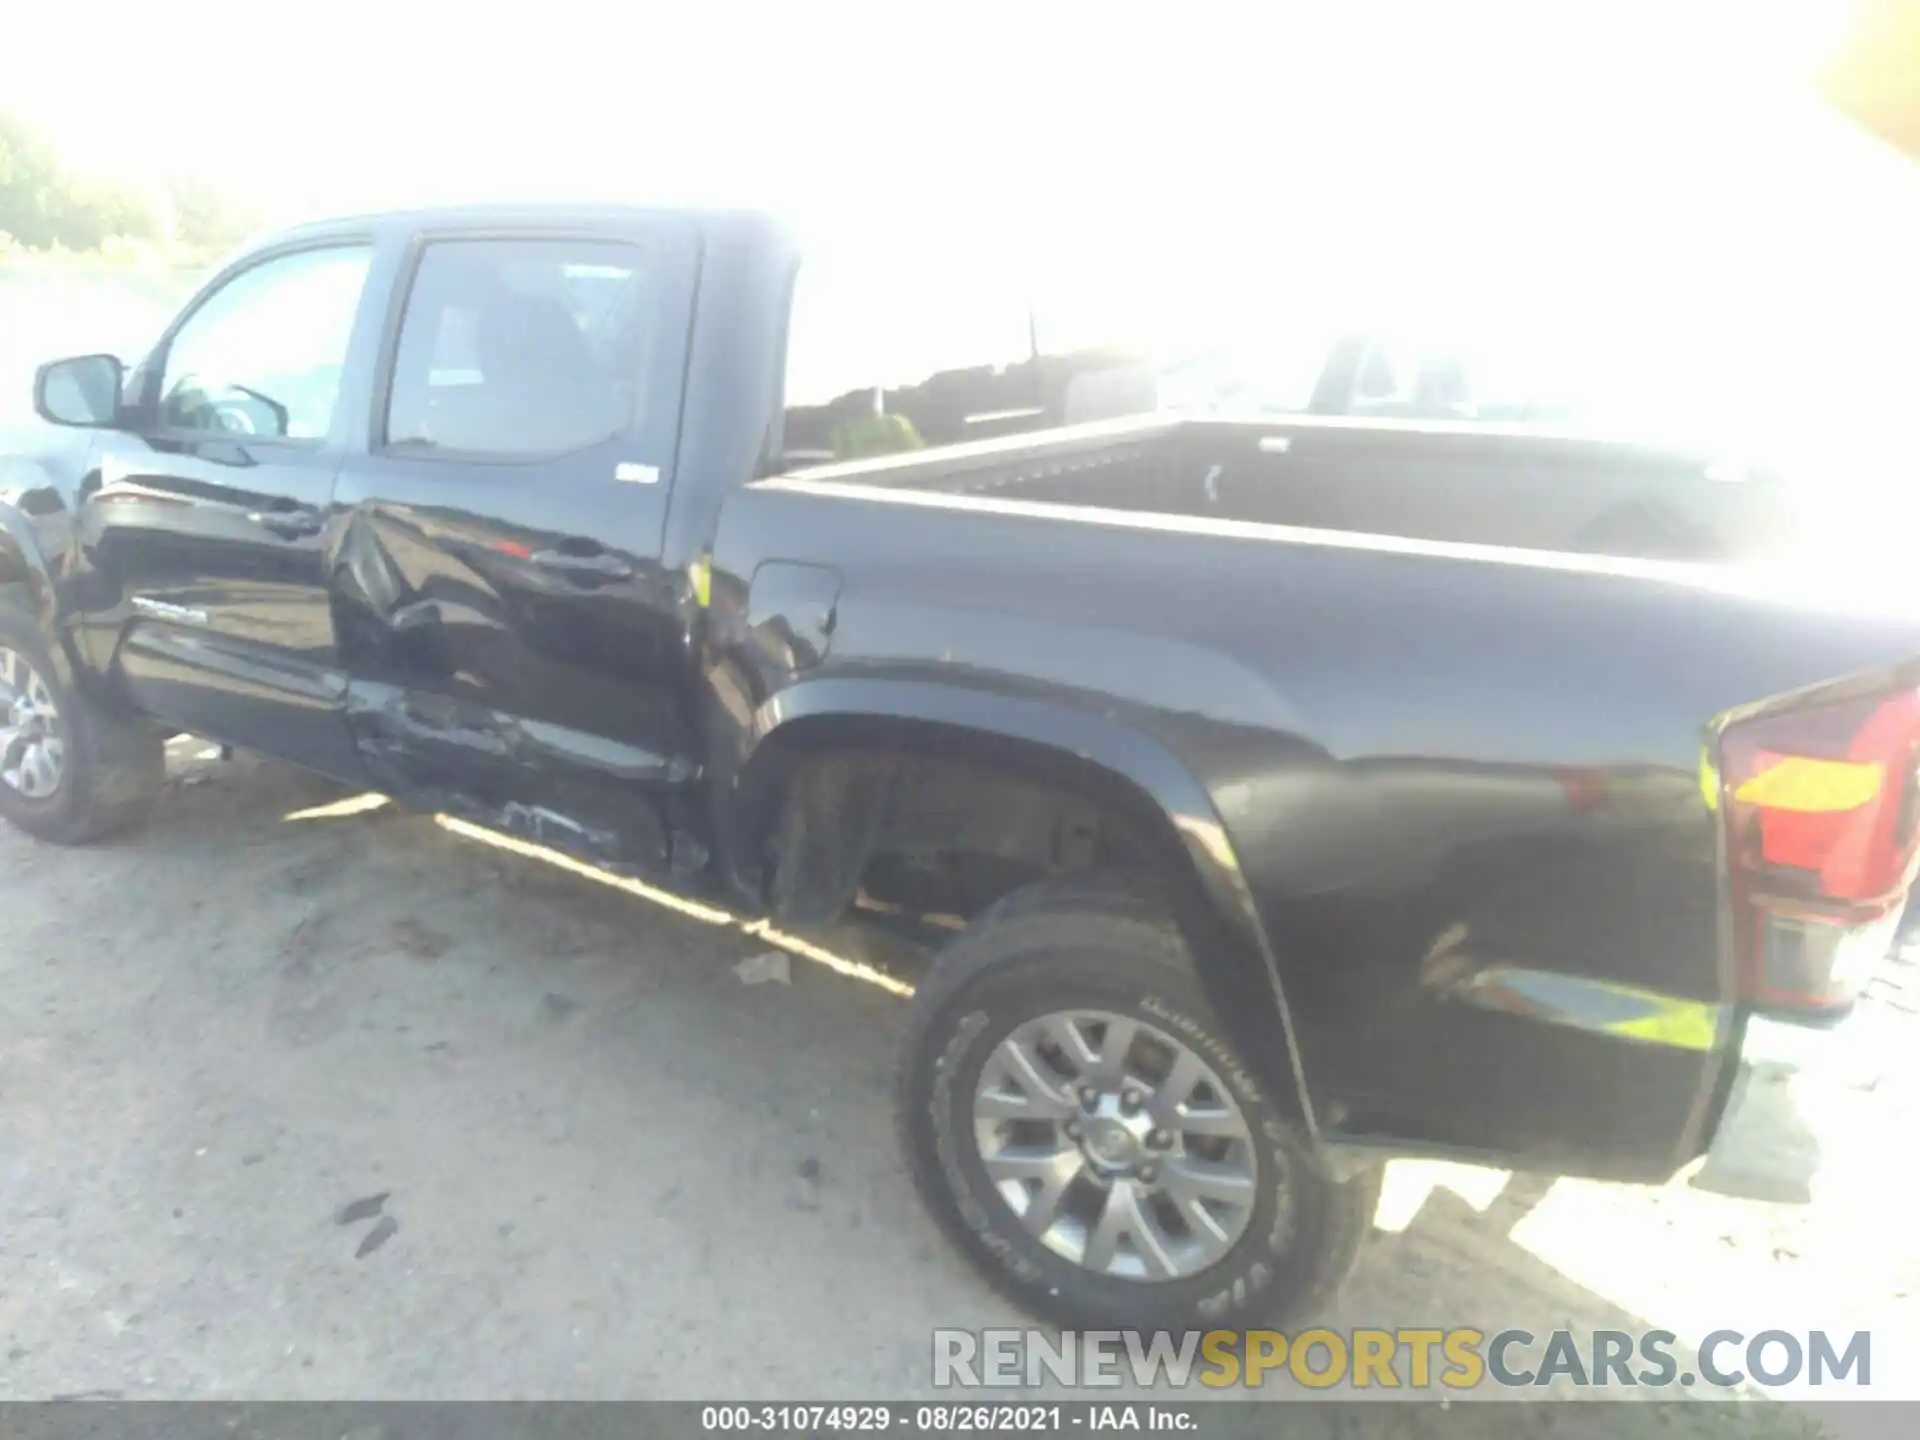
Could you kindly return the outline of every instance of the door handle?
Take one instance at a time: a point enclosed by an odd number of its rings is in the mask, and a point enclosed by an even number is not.
[[[536,566],[574,579],[623,580],[633,576],[633,567],[612,552],[600,550],[587,554],[570,553],[564,550],[548,549],[534,552],[530,558]]]
[[[288,508],[249,512],[248,519],[282,538],[293,539],[309,537],[317,534],[324,528],[324,519],[318,510],[301,505]]]

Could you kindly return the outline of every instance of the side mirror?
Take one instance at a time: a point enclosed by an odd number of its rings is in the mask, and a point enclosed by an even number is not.
[[[54,424],[73,427],[104,428],[113,426],[119,419],[125,367],[118,358],[104,353],[57,360],[40,366],[35,374],[34,407],[40,417]]]

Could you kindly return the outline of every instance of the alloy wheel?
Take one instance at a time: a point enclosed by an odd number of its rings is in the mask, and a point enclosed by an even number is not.
[[[975,1141],[987,1177],[1023,1226],[1049,1250],[1086,1269],[1120,1278],[1157,1282],[1186,1278],[1217,1263],[1234,1247],[1251,1221],[1259,1184],[1258,1161],[1245,1114],[1219,1075],[1193,1048],[1148,1022],[1106,1011],[1053,1012],[1015,1027],[991,1052],[980,1076],[974,1100]]]

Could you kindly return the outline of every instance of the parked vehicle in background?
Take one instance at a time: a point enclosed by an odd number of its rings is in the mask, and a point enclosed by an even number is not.
[[[1324,1302],[1367,1234],[1382,1156],[1427,1153],[1616,1179],[1665,1179],[1709,1151],[1746,1051],[1783,1026],[1834,1042],[1915,874],[1920,618],[1813,575],[1792,594],[1758,571],[1652,559],[1766,552],[1785,524],[1685,447],[1418,416],[1196,415],[1161,408],[1162,368],[1124,346],[1050,342],[1047,319],[895,249],[895,272],[814,262],[764,216],[651,210],[498,208],[344,219],[276,236],[214,277],[137,366],[90,355],[42,367],[36,397],[49,428],[0,462],[0,814],[49,841],[94,841],[140,819],[161,785],[161,734],[187,729],[660,881],[818,925],[868,903],[962,928],[920,984],[898,1082],[903,1147],[932,1213],[992,1280],[1033,1310],[1086,1326],[1218,1324]],[[911,448],[850,458],[851,420],[902,415]]]

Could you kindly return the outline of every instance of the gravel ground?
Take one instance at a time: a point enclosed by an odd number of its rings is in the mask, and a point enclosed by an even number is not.
[[[903,1004],[884,990],[796,958],[791,985],[744,986],[731,968],[765,942],[676,914],[390,808],[300,819],[343,793],[305,775],[182,739],[171,745],[172,783],[150,830],[94,851],[61,851],[0,830],[0,1397],[343,1398],[901,1398],[928,1393],[931,1329],[1021,1323],[940,1240],[912,1196],[891,1138],[887,1075]],[[1874,1330],[1873,1392],[1920,1398],[1920,1266],[1902,1169],[1882,1156],[1917,1116],[1904,966],[1890,966],[1876,1006],[1894,1043],[1853,1088],[1762,1097],[1799,1124],[1812,1203],[1762,1204],[1704,1193],[1513,1178],[1458,1167],[1396,1166],[1375,1243],[1329,1324],[1668,1328],[1693,1339],[1716,1327]],[[1789,1416],[1716,1404],[1634,1406],[1652,1433],[1761,1433]]]

